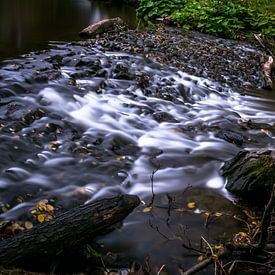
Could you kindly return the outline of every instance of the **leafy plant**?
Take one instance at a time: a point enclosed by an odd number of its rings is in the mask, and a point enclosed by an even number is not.
[[[149,0],[141,0],[139,3],[138,16],[146,20],[153,20],[159,17],[164,17],[169,16],[174,24],[183,28],[197,30],[206,33],[222,36],[236,38],[239,34],[243,33],[260,32],[270,37],[275,37],[275,11],[274,5],[270,5],[270,2],[266,0],[236,0],[232,1],[218,0],[202,0],[198,1],[192,0],[181,0],[163,1],[159,0],[155,1]]]
[[[141,18],[145,19],[146,20],[151,19],[155,19],[159,17],[165,17],[171,15],[171,13],[184,6],[185,2],[184,0],[155,0],[157,1],[149,0],[140,0],[138,9],[137,10],[137,15]]]

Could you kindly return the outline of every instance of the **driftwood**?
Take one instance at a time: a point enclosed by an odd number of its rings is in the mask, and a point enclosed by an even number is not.
[[[82,37],[95,37],[96,35],[103,34],[109,31],[117,31],[123,28],[125,28],[126,25],[122,19],[118,17],[114,18],[108,19],[106,19],[90,25],[81,31],[79,34]]]
[[[268,61],[264,63],[263,68],[264,76],[266,84],[266,87],[269,89],[273,89],[274,83],[273,85],[272,76],[272,70],[274,65],[274,61],[272,56],[269,56]]]
[[[255,38],[259,43],[265,51],[267,51],[270,56],[269,56],[267,61],[264,63],[263,67],[263,71],[265,82],[265,86],[264,88],[268,89],[272,89],[274,88],[274,84],[272,78],[272,72],[274,69],[275,68],[274,63],[274,42],[271,48],[270,49],[268,44],[269,44],[261,34],[257,35],[254,35]]]
[[[18,267],[30,270],[41,270],[51,264],[60,256],[64,253],[70,251],[70,252],[91,241],[91,239],[97,235],[101,234],[107,229],[124,219],[140,202],[137,196],[123,195],[116,197],[102,200],[89,204],[77,207],[65,213],[53,220],[39,225],[26,232],[4,240],[0,242],[0,266],[7,267]]]

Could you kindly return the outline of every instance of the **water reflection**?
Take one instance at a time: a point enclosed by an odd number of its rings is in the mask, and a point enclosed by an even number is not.
[[[78,32],[87,25],[102,19],[119,16],[125,20],[131,25],[135,24],[135,13],[134,9],[127,6],[121,7],[121,4],[115,3],[103,3],[99,1],[79,0],[0,0],[0,58],[15,56],[29,51],[43,49],[47,47],[48,41],[55,40],[61,40],[66,41],[78,39]]]

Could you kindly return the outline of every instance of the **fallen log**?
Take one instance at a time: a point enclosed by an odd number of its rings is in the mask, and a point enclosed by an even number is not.
[[[102,20],[100,21],[90,25],[84,29],[79,33],[79,36],[84,37],[95,37],[96,35],[103,34],[109,31],[117,31],[122,29],[125,28],[126,24],[125,23],[121,18],[117,17],[115,18],[108,19]]]
[[[99,200],[93,203],[77,207],[64,213],[55,219],[41,224],[24,233],[19,234],[0,242],[0,266],[7,267],[19,267],[28,270],[41,270],[50,265],[60,256],[64,253],[75,249],[91,241],[93,237],[102,233],[107,229],[124,219],[141,202],[137,196],[126,195],[122,195],[117,197]]]

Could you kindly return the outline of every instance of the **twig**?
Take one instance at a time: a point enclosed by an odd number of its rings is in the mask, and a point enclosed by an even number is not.
[[[272,213],[274,207],[275,201],[275,184],[273,184],[273,186],[269,202],[268,203],[266,206],[261,222],[261,233],[259,242],[257,246],[257,250],[263,250],[266,244],[268,237],[268,228],[270,224]]]
[[[166,240],[171,241],[171,239],[169,239],[166,235],[161,232],[160,231],[158,227],[159,226],[154,226],[150,219],[149,220],[149,226],[155,230],[162,236],[166,239]]]
[[[168,216],[166,220],[166,223],[169,228],[170,224],[170,221],[171,211],[173,199],[169,194],[166,195],[168,199],[168,208],[167,212]]]
[[[157,275],[160,275],[161,272],[165,266],[165,263],[164,266],[163,264],[157,273]]]
[[[211,252],[212,256],[216,256],[215,255],[211,246],[207,240],[202,236],[201,235],[201,239],[206,243],[209,248]]]
[[[254,36],[256,40],[257,40],[264,50],[266,50],[272,57],[273,55],[273,54],[271,50],[265,45],[263,41],[262,36],[261,34],[256,35],[255,33]]]
[[[152,206],[154,202],[155,197],[154,188],[154,176],[156,172],[160,169],[160,164],[158,164],[157,168],[154,170],[153,171],[150,177],[151,184],[151,188],[152,196],[151,201],[148,205],[148,207]]]
[[[213,262],[214,262],[222,258],[228,254],[228,251],[224,249],[218,254],[213,257],[213,256],[210,257],[200,262],[192,267],[186,271],[181,274],[183,275],[191,275],[196,273],[203,269],[209,265]]]
[[[232,272],[236,263],[236,260],[234,260],[230,266],[227,273],[230,275]],[[224,269],[226,265],[224,265],[223,267]]]
[[[146,268],[145,268],[148,273],[151,274],[150,260],[150,256],[149,255],[145,257],[145,264]]]
[[[201,239],[206,243],[210,250],[211,251],[212,259],[216,259],[215,258],[217,259],[216,255],[215,255],[211,246],[207,240],[202,236],[201,235]],[[215,271],[215,275],[216,275],[217,269],[217,267],[216,260],[214,261]]]
[[[210,218],[211,218],[212,213],[209,213],[206,217],[204,224],[204,227],[207,228],[208,228]]]
[[[200,262],[189,269],[182,274],[183,275],[190,275],[194,274],[203,269],[209,265],[213,262],[213,258],[211,257],[212,258],[208,258]]]
[[[187,249],[190,250],[197,252],[201,254],[204,254],[205,252],[201,250],[195,248],[189,245],[189,246],[184,243],[182,243],[182,246]]]
[[[255,265],[261,266],[269,269],[272,269],[272,267],[267,265],[268,264],[265,264],[257,262],[242,260],[235,260],[232,262],[232,261],[227,263],[224,265],[223,266],[224,269],[226,266],[231,264],[232,263],[232,264],[241,263]],[[233,269],[231,267],[231,265],[229,269]]]

